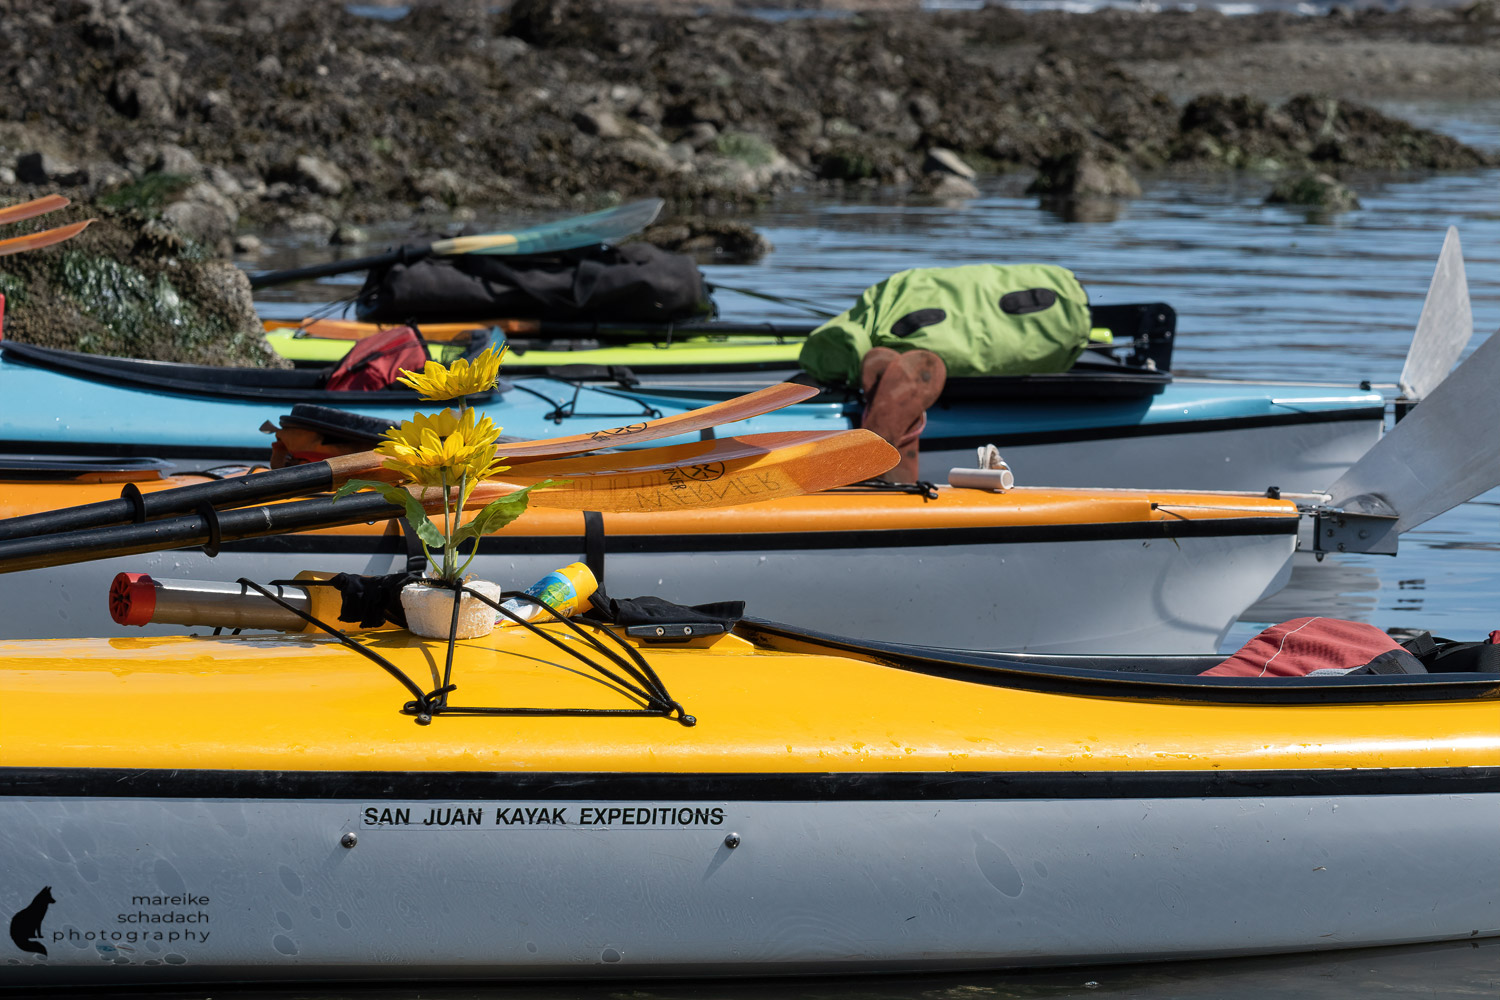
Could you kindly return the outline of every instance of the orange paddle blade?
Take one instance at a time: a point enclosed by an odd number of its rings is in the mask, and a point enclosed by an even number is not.
[[[481,505],[518,487],[558,478],[567,482],[532,493],[529,502],[535,506],[607,512],[680,510],[718,507],[806,494],[870,479],[892,468],[900,456],[889,444],[868,430],[774,432],[626,453],[531,464],[503,473],[506,481],[482,483],[470,498],[470,505]]]
[[[293,329],[308,337],[327,340],[359,341],[401,324],[371,323],[337,319],[309,319],[299,320],[265,320],[262,324],[267,331]],[[429,342],[447,342],[455,340],[475,329],[483,329],[495,324],[484,322],[448,323],[420,324],[421,336]]]
[[[50,194],[34,200],[10,206],[0,209],[0,224],[18,222],[44,214],[67,206],[70,202],[68,198],[55,194]]]
[[[701,408],[650,421],[572,436],[498,445],[497,452],[502,460],[531,476],[536,460],[562,458],[622,445],[648,442],[697,432],[722,424],[751,418],[806,399],[819,393],[816,388],[788,383],[783,383]],[[334,488],[354,477],[395,481],[396,475],[383,467],[383,458],[372,451],[331,457],[327,459]],[[629,452],[609,458],[620,469],[631,467],[638,461],[650,461],[653,450]],[[709,441],[674,447],[693,448],[716,443]]]
[[[565,437],[499,445],[497,451],[508,461],[554,458],[668,438],[754,417],[812,398],[820,393],[818,388],[791,383],[782,383],[697,409],[654,420]]]
[[[62,242],[71,238],[82,232],[94,220],[90,219],[65,226],[47,230],[24,236],[0,240],[0,256],[38,249]]]

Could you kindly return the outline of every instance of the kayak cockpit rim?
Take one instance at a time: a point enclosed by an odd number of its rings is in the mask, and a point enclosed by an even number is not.
[[[736,625],[735,634],[766,649],[851,656],[882,666],[973,683],[1040,692],[1109,699],[1233,704],[1306,705],[1393,703],[1500,699],[1500,675],[1467,673],[1374,674],[1279,677],[1198,676],[1202,672],[1225,661],[1224,655],[1125,655],[998,653],[924,647],[891,642],[858,641],[807,629],[749,618]]]
[[[103,457],[21,454],[0,453],[0,481],[144,481],[165,479],[175,471],[175,465],[165,460],[153,457]]]

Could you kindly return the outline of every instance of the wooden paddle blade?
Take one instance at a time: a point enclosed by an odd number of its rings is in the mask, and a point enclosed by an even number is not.
[[[62,242],[71,238],[82,232],[94,220],[90,219],[68,225],[23,236],[0,240],[0,256],[38,249]]]
[[[555,463],[576,476],[572,481],[532,493],[530,502],[542,506],[595,511],[655,511],[718,507],[804,494],[870,478],[893,466],[899,456],[891,446],[867,430],[831,432],[799,432],[759,435],[657,449],[648,470],[618,471],[607,464],[630,456],[598,456],[572,463]],[[57,566],[111,557],[319,529],[401,516],[403,510],[374,492],[362,492],[337,500],[327,498],[229,509],[208,517],[202,512],[152,521],[0,540],[0,573]],[[511,477],[511,482],[487,481],[473,490],[468,507],[480,507],[517,489],[541,482],[543,477]],[[442,490],[413,488],[413,492],[431,513],[443,510]]]
[[[546,223],[512,233],[498,233],[458,237],[433,242],[431,253],[441,255],[464,254],[520,254],[549,253],[603,243],[615,243],[638,232],[654,220],[665,203],[655,197],[580,216]]]
[[[793,383],[782,383],[704,407],[655,420],[565,437],[500,445],[497,450],[506,460],[514,462],[545,458],[555,458],[669,438],[751,418],[812,398],[820,393],[817,388]]]
[[[566,478],[566,483],[531,494],[530,503],[537,506],[606,512],[643,512],[712,508],[813,493],[872,478],[892,468],[900,457],[892,446],[868,430],[777,432],[657,449],[633,454],[605,455],[567,461],[529,464],[503,474],[508,482],[487,482],[475,490],[470,504],[483,504],[516,488],[549,479]]]
[[[369,451],[330,458],[326,461],[148,493],[140,510],[127,500],[105,501],[0,521],[0,541],[106,527],[127,522],[141,515],[146,520],[189,513],[205,503],[221,511],[336,488],[351,479],[396,480],[396,473],[383,467],[381,456]],[[751,417],[803,400],[817,391],[804,386],[781,384],[703,408],[655,421],[591,434],[501,447],[509,455],[521,450],[516,476],[525,473],[534,481],[547,476],[533,474],[534,459],[558,459],[622,443],[657,440]],[[615,471],[622,471],[637,462],[660,463],[664,460],[650,457],[671,449],[655,449],[609,457]],[[572,465],[557,475],[585,474]],[[695,449],[715,442],[696,442],[678,448]],[[689,462],[688,457],[672,461]]]
[[[714,427],[755,417],[818,395],[819,389],[792,383],[782,383],[704,407],[655,420],[565,437],[498,445],[497,452],[502,460],[531,477],[535,463],[542,459],[556,459],[699,432]],[[335,457],[328,460],[335,487],[354,477],[394,481],[396,475],[383,467],[383,459],[372,451]],[[653,461],[649,456],[654,453],[637,450],[610,457],[611,466],[621,471],[634,467],[638,461]],[[695,442],[681,447],[697,447],[705,442]]]
[[[0,224],[14,223],[38,216],[67,206],[71,202],[67,198],[56,194],[52,194],[26,202],[0,209]]]

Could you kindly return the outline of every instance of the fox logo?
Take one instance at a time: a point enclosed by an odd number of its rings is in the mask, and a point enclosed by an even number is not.
[[[47,956],[48,952],[40,942],[42,922],[50,905],[56,902],[50,891],[51,886],[44,886],[28,905],[13,915],[9,927],[10,937],[18,948],[24,951]]]

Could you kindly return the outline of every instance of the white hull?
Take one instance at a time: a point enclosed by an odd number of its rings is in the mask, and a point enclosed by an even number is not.
[[[1296,537],[1290,534],[911,545],[871,548],[881,532],[851,533],[852,548],[712,550],[685,552],[608,552],[605,559],[607,589],[617,598],[653,594],[684,604],[744,599],[749,615],[867,639],[969,649],[1152,654],[1214,652],[1240,612],[1287,581]],[[186,549],[0,576],[0,638],[141,635],[143,630],[118,626],[110,619],[105,596],[116,572],[145,572],[159,578],[229,581],[244,577],[263,583],[307,569],[374,574],[398,572],[406,563],[392,538],[381,553],[226,551],[214,559]],[[522,589],[559,566],[581,557],[581,540],[561,539],[557,551],[523,555],[481,555],[471,571],[508,589]],[[145,633],[181,633],[180,626],[146,627]],[[505,548],[503,532],[493,544]]]
[[[1272,485],[1289,492],[1314,492],[1329,486],[1380,439],[1383,422],[1377,418],[1240,428],[1036,444],[1011,445],[1002,436],[993,441],[1016,476],[1017,485],[1047,487],[1099,487],[1145,489],[1226,490],[1262,492]],[[950,468],[974,466],[974,448],[930,447],[922,443],[920,475],[927,480],[945,483]]]
[[[32,798],[0,799],[4,916],[17,912],[47,886],[53,899],[34,929],[46,957],[7,945],[0,986],[248,980],[693,976],[992,968],[1306,951],[1500,935],[1500,868],[1494,856],[1500,794],[1455,794],[905,801],[572,801],[560,799],[466,801]],[[584,809],[635,808],[641,822],[580,826]],[[563,824],[496,825],[497,810],[544,809]],[[423,827],[433,807],[478,816],[474,826]],[[407,808],[408,826],[370,826],[365,812]]]

